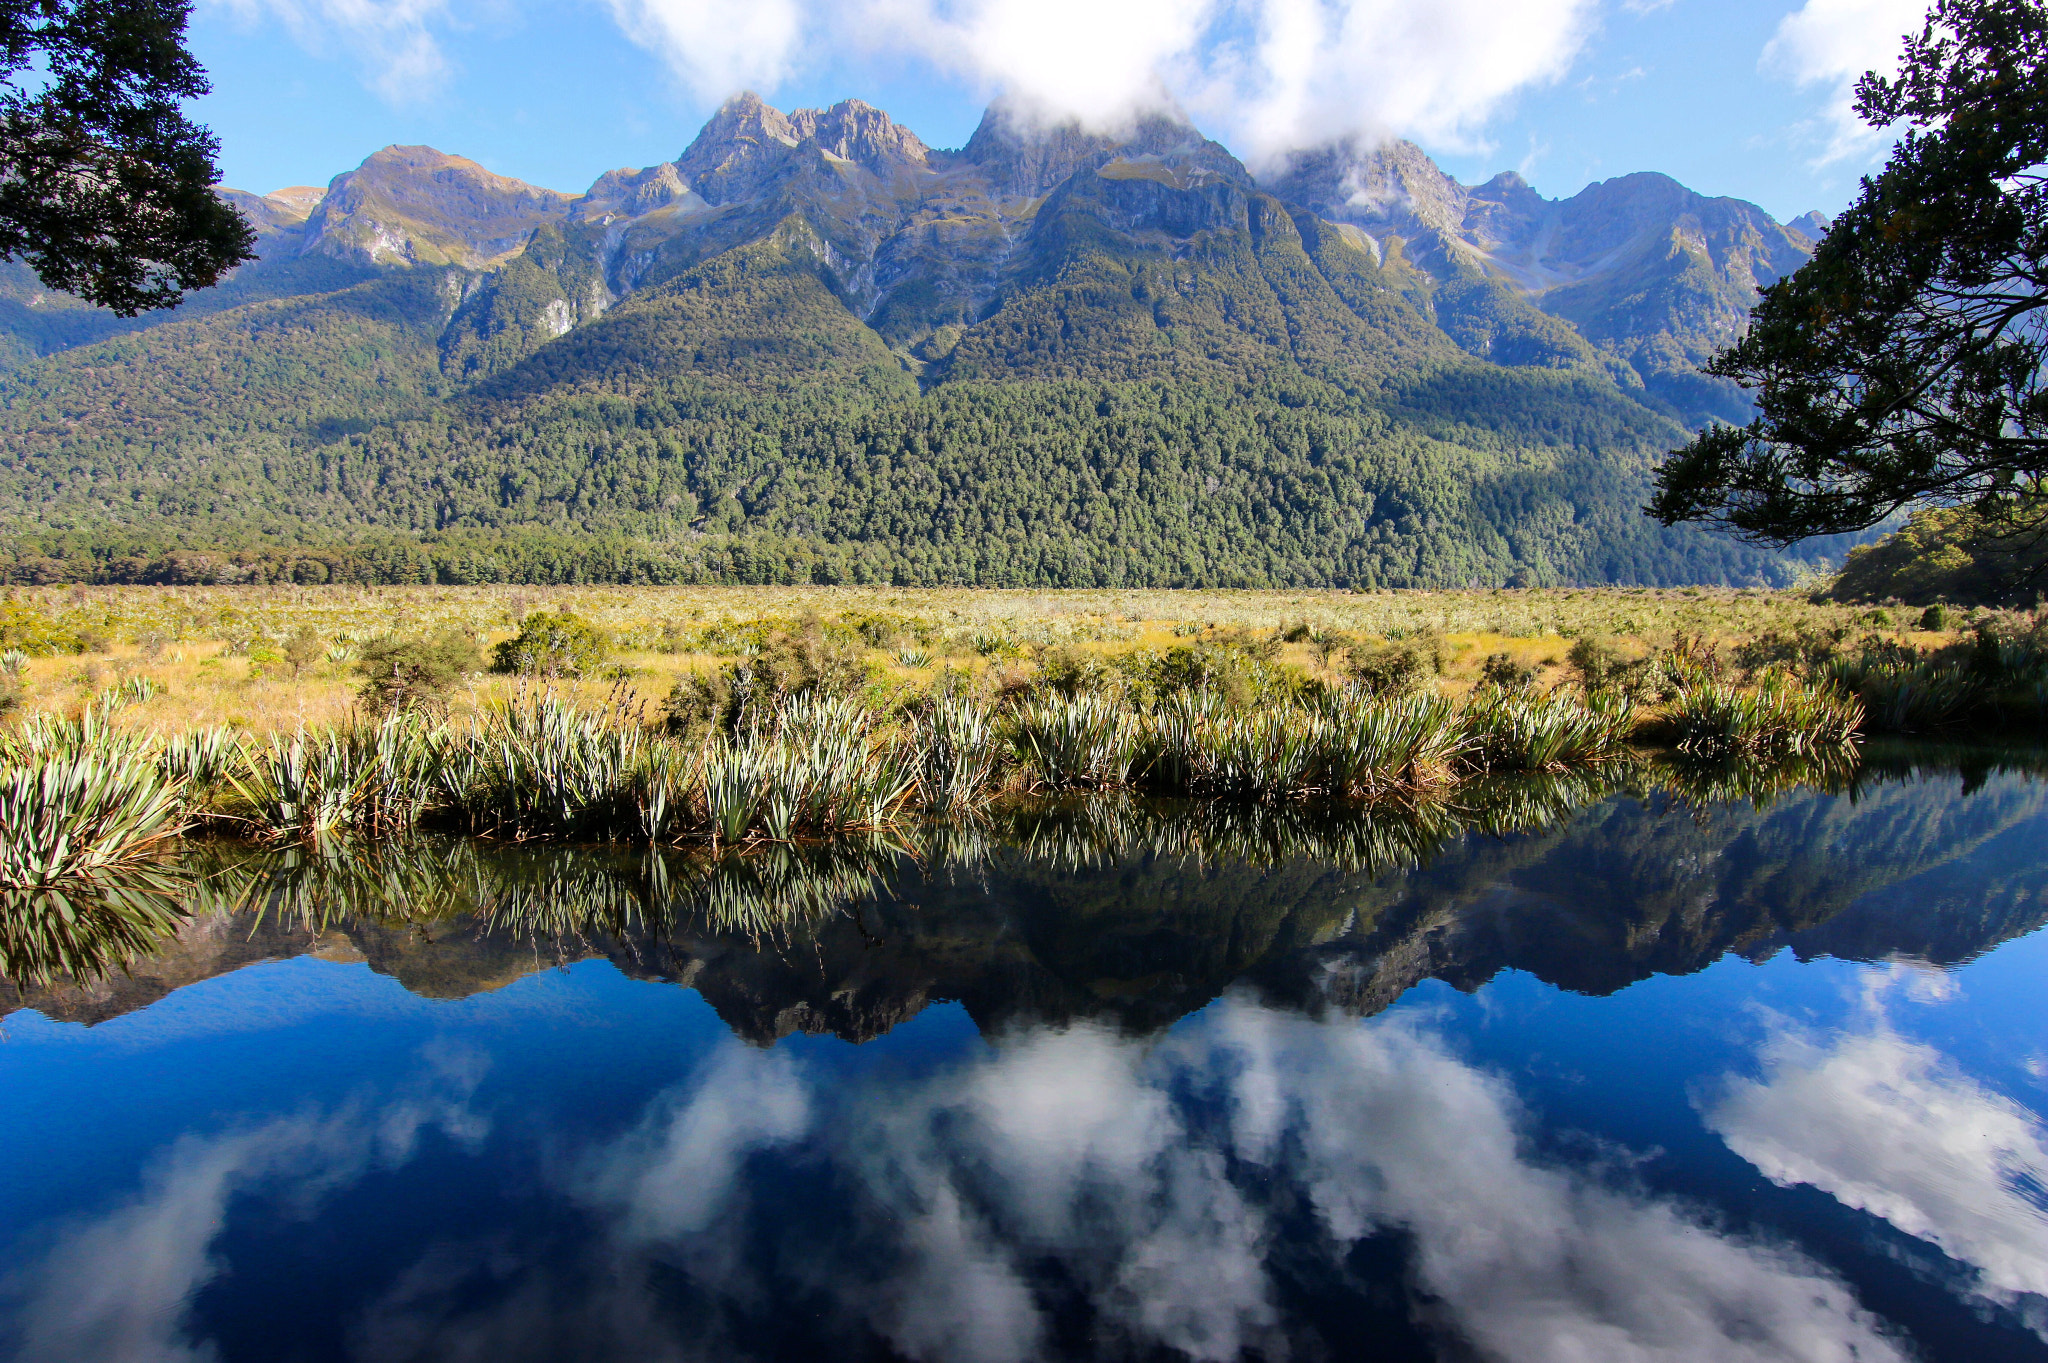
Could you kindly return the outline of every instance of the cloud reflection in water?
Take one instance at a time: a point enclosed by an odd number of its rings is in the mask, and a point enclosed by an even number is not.
[[[1760,1049],[1761,1078],[1730,1076],[1702,1112],[1707,1123],[1736,1152],[1779,1186],[1808,1184],[1935,1246],[1974,1272],[1971,1293],[2014,1312],[2048,1340],[2048,1132],[2030,1111],[1965,1074],[1933,1047],[1897,1033],[1885,1018],[1876,990],[1868,1000],[1875,1016],[1870,1029],[1821,1039],[1781,1032]],[[1907,977],[1908,995],[1923,1003],[1943,996],[1917,977]]]
[[[1362,1239],[1394,1233],[1409,1245],[1410,1292],[1430,1328],[1484,1357],[1523,1359],[1894,1359],[1906,1354],[1834,1276],[1793,1250],[1728,1235],[1679,1205],[1591,1173],[1532,1160],[1514,1097],[1501,1081],[1457,1059],[1427,1030],[1396,1020],[1323,1023],[1231,998],[1157,1043],[1086,1026],[1012,1034],[981,1059],[912,1084],[833,1093],[806,1077],[807,1098],[786,1087],[800,1074],[769,1053],[731,1051],[680,1099],[665,1099],[653,1124],[597,1158],[591,1186],[619,1194],[617,1233],[640,1253],[683,1257],[700,1274],[712,1260],[703,1242],[734,1235],[730,1221],[706,1221],[706,1178],[741,1168],[735,1148],[790,1144],[802,1119],[806,1157],[828,1163],[850,1194],[851,1239],[815,1242],[834,1261],[808,1270],[846,1316],[918,1360],[1014,1360],[1045,1356],[1056,1330],[1044,1264],[1079,1302],[1104,1357],[1164,1346],[1200,1360],[1292,1353],[1275,1248],[1290,1206],[1311,1208],[1332,1272]],[[761,1269],[726,1259],[724,1291],[775,1296]]]
[[[261,1189],[270,1190],[289,1211],[310,1220],[323,1199],[378,1167],[390,1168],[411,1160],[422,1131],[432,1128],[468,1145],[481,1141],[489,1126],[467,1103],[486,1067],[483,1056],[462,1048],[439,1045],[426,1048],[424,1070],[406,1090],[382,1106],[351,1105],[332,1113],[305,1112],[210,1136],[183,1136],[149,1169],[139,1195],[97,1218],[59,1228],[40,1260],[7,1281],[8,1295],[20,1299],[15,1357],[40,1363],[201,1363],[217,1356],[211,1343],[187,1338],[186,1306],[223,1268],[211,1251],[233,1196]]]
[[[736,1358],[799,1354],[864,1338],[926,1363],[1001,1363],[1081,1351],[1108,1358],[1168,1351],[1202,1360],[1309,1357],[1357,1339],[1305,1340],[1313,1326],[1286,1307],[1320,1282],[1358,1291],[1355,1249],[1374,1238],[1403,1247],[1408,1311],[1453,1353],[1513,1360],[1892,1360],[1905,1353],[1835,1276],[1794,1250],[1728,1234],[1685,1207],[1600,1172],[1533,1159],[1516,1099],[1503,1081],[1460,1060],[1425,1025],[1396,1018],[1322,1022],[1230,997],[1161,1038],[1136,1039],[1093,1026],[1018,1031],[929,1073],[847,1070],[725,1040],[625,1133],[574,1158],[558,1193],[582,1209],[557,1225],[595,1225],[598,1239],[535,1243],[510,1230],[456,1228],[393,1270],[378,1300],[348,1308],[351,1353],[362,1359]],[[312,1216],[328,1192],[406,1154],[426,1124],[473,1136],[482,1129],[464,1103],[475,1076],[454,1075],[402,1103],[287,1119],[173,1147],[135,1201],[62,1234],[26,1279],[26,1358],[178,1363],[211,1357],[210,1345],[187,1339],[183,1305],[219,1270],[211,1248],[236,1193],[277,1193]]]

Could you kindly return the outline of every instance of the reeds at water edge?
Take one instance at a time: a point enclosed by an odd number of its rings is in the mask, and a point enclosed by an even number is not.
[[[1603,690],[1484,687],[1459,702],[1431,691],[1377,695],[1355,685],[1248,703],[1199,687],[1144,702],[1110,690],[994,697],[936,692],[892,713],[850,697],[803,691],[748,710],[736,726],[681,740],[624,706],[583,706],[549,689],[524,690],[454,722],[407,714],[250,740],[213,728],[161,740],[132,736],[95,719],[35,718],[0,736],[0,885],[36,886],[146,860],[164,842],[190,827],[282,843],[397,835],[436,828],[499,839],[728,846],[837,837],[968,815],[1004,793],[1124,791],[1257,803],[1430,801],[1482,776],[1578,772],[1630,761],[1646,721],[1662,724],[1690,757],[1771,760],[1850,750],[1863,712],[1842,690],[1773,673],[1748,689],[1702,676],[1679,688],[1658,712]]]

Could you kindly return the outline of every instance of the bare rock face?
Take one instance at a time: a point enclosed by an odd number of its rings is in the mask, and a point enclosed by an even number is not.
[[[1832,223],[1832,218],[1816,210],[1795,217],[1786,224],[1788,228],[1805,236],[1811,241],[1818,243],[1819,239],[1825,235]]]
[[[688,187],[676,165],[663,163],[643,170],[621,169],[608,172],[597,180],[586,194],[571,205],[569,218],[571,222],[608,221],[614,217],[635,217],[677,204],[705,207],[705,202]]]
[[[1420,148],[1404,140],[1369,148],[1340,144],[1295,155],[1265,186],[1273,193],[1307,208],[1330,221],[1357,225],[1377,239],[1392,233],[1410,238],[1434,230],[1457,238],[1463,230],[1471,192],[1442,171]]]
[[[1422,294],[1466,277],[1495,281],[1494,310],[1503,291],[1560,319],[1608,360],[1626,386],[1636,386],[1690,425],[1715,417],[1743,420],[1747,401],[1733,385],[1698,375],[1697,366],[1738,336],[1758,290],[1800,266],[1810,252],[1814,233],[1779,225],[1758,207],[1738,200],[1700,196],[1663,174],[1634,174],[1595,184],[1568,200],[1544,200],[1518,175],[1506,172],[1477,187],[1460,186],[1410,143],[1396,142],[1377,147],[1342,145],[1295,156],[1266,188],[1366,234],[1381,253],[1396,253],[1428,275]],[[1453,316],[1446,328],[1466,342]]]
[[[298,185],[260,196],[233,188],[221,187],[216,190],[218,196],[233,204],[256,229],[260,237],[296,231],[302,228],[325,196],[326,189]]]
[[[360,260],[370,264],[449,265],[472,270],[492,267],[521,251],[536,228],[566,219],[572,197],[492,173],[476,163],[426,147],[393,146],[373,154],[355,170],[336,177],[306,223],[304,251]]]

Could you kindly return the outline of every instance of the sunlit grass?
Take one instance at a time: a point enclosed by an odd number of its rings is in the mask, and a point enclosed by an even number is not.
[[[1869,611],[1763,590],[1610,588],[1441,592],[1017,590],[784,587],[278,587],[19,588],[16,598],[107,647],[104,653],[28,659],[23,709],[75,713],[103,689],[139,675],[163,690],[120,711],[117,723],[164,733],[218,725],[260,734],[341,723],[353,707],[358,681],[347,662],[360,642],[387,632],[422,634],[450,627],[469,632],[487,647],[511,636],[518,621],[536,609],[570,609],[610,634],[635,696],[657,703],[678,676],[715,666],[747,641],[809,617],[878,622],[895,636],[866,649],[869,663],[892,685],[921,683],[941,666],[977,673],[1003,668],[1040,649],[1065,646],[1106,657],[1198,643],[1212,631],[1237,629],[1399,640],[1432,631],[1443,638],[1449,690],[1470,688],[1482,658],[1504,652],[1548,685],[1562,678],[1570,638],[1591,632],[1644,653],[1680,632],[1730,642],[1773,629],[1872,628]],[[284,641],[305,628],[325,645],[318,661],[295,670],[280,658]],[[475,708],[507,694],[510,681],[481,677],[455,704]],[[1326,670],[1312,638],[1283,646],[1281,659],[1312,672]]]

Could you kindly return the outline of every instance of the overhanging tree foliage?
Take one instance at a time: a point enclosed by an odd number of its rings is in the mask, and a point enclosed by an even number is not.
[[[182,44],[190,7],[181,0],[0,0],[0,258],[26,260],[49,287],[70,292],[125,316],[177,304],[183,291],[207,286],[253,254],[254,233],[237,212],[214,195],[216,139],[183,116],[178,101],[208,92],[204,73]]]
[[[1920,35],[1909,37],[1897,79],[1867,73],[1857,87],[1857,111],[1872,126],[1910,125],[1885,167],[1830,229],[1809,264],[1763,292],[1746,337],[1706,368],[1755,392],[1758,415],[1748,426],[1709,428],[1662,466],[1650,513],[1664,522],[1714,521],[1756,540],[1776,543],[1862,529],[1914,503],[1972,504],[1988,519],[2019,529],[2048,524],[2048,396],[2042,385],[2048,338],[2048,11],[2041,0],[1939,0]]]

